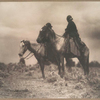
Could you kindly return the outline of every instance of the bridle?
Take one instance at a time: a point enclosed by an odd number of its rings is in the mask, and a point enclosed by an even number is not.
[[[34,54],[32,55],[28,58],[27,57],[33,52],[30,52],[27,56],[22,59],[27,59],[31,58]]]
[[[34,55],[34,53],[32,54],[31,50],[28,55],[23,58],[24,59],[28,60],[30,58]],[[42,43],[40,47],[38,50],[35,51],[38,52],[39,51],[42,45]],[[32,55],[29,57],[28,57],[31,53]]]

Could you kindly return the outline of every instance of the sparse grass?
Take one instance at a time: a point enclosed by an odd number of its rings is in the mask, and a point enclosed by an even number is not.
[[[65,97],[67,96],[71,98],[71,97],[76,98],[99,98],[100,96],[100,68],[98,67],[90,67],[90,72],[88,76],[84,76],[84,72],[82,68],[80,67],[72,67],[72,71],[70,72],[68,72],[68,70],[65,66],[65,74],[63,78],[61,78],[58,74],[58,68],[57,66],[52,64],[50,65],[46,65],[44,71],[46,78],[47,79],[43,80],[41,70],[38,64],[31,66],[24,66],[24,67],[18,64],[10,64],[5,66],[6,69],[0,70],[0,78],[3,78],[0,80],[1,84],[0,86],[5,83],[1,80],[8,77],[12,75],[13,77],[17,76],[24,80],[26,77],[28,81],[30,79],[35,81],[40,80],[43,85],[50,86],[52,86],[48,88],[57,89],[54,91],[59,91],[55,93],[58,93],[61,97],[61,94],[62,92],[62,96]],[[15,89],[12,91],[17,92],[27,92],[30,90],[26,89],[28,90],[22,89],[24,90]],[[51,91],[50,93],[48,89],[48,94],[52,96],[53,95]],[[38,85],[38,87],[36,91],[40,92],[38,90],[41,86]],[[35,96],[36,98],[36,94],[34,94]],[[45,94],[44,90],[43,93]],[[33,94],[32,97],[34,97]],[[37,84],[35,84],[36,85],[37,87]],[[22,77],[24,78],[21,78]]]

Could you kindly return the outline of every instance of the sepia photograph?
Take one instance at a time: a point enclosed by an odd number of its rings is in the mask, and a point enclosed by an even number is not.
[[[28,98],[38,98],[63,99],[82,98],[80,99],[86,98],[95,99],[100,98],[100,57],[99,59],[100,53],[100,15],[99,17],[100,9],[100,2],[98,1],[68,1],[29,1],[25,2],[12,1],[8,2],[0,2],[0,99],[9,98],[17,99]]]

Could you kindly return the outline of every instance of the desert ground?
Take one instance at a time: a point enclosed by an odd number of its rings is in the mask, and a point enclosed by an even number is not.
[[[100,98],[100,68],[98,67],[90,67],[90,72],[88,76],[84,76],[84,73],[82,67],[72,67],[72,71],[69,72],[67,67],[65,65],[65,74],[63,78],[61,78],[58,74],[58,70],[57,66],[52,64],[48,65],[45,66],[45,74],[46,78],[44,80],[42,77],[41,70],[38,64],[25,66],[26,65],[21,65],[14,63],[7,64],[7,65],[3,63],[0,63],[0,98]]]

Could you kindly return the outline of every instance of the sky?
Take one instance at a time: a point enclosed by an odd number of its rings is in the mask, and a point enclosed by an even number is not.
[[[45,1],[39,2],[34,2],[36,1],[32,2],[0,2],[0,62],[9,63],[11,62],[16,63],[19,61],[19,55],[18,57],[19,49],[19,44],[21,40],[26,39],[31,41],[29,42],[36,42],[39,32],[44,25],[48,22],[50,22],[51,23],[56,34],[63,35],[64,32],[66,27],[67,27],[68,21],[67,23],[66,18],[69,14],[70,15],[73,17],[73,21],[74,21],[76,25],[81,38],[86,44],[88,47],[90,51],[90,61],[96,61],[100,62],[99,58],[100,56],[100,44],[99,46],[100,40],[100,15],[99,17],[100,11],[100,2],[89,1],[87,2],[67,2],[43,2]],[[37,62],[35,58],[33,57],[26,61],[27,64],[33,64]],[[25,55],[26,55],[30,52],[27,51]]]

